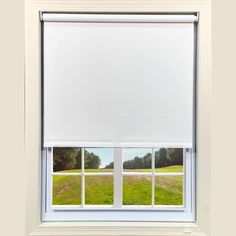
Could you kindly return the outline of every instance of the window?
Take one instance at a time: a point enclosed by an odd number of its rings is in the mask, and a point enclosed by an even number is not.
[[[194,191],[195,121],[194,98],[195,39],[196,15],[120,14],[60,14],[44,13],[43,18],[43,171],[43,188],[42,219],[48,221],[58,220],[67,221],[75,220],[82,221],[194,221]]]
[[[47,148],[45,159],[45,164],[47,171],[47,198],[45,203],[50,210],[55,214],[62,211],[71,216],[68,211],[92,210],[97,211],[101,210],[144,211],[163,211],[184,212],[192,203],[191,183],[193,163],[191,149],[175,148],[71,148],[56,148]]]

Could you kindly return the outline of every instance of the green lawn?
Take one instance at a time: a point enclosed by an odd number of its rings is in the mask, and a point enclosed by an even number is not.
[[[183,177],[181,176],[156,176],[155,179],[155,205],[182,205],[183,203],[183,197],[182,193],[183,189]]]
[[[160,168],[156,168],[155,171],[158,172],[177,172],[175,173],[183,172],[183,166],[179,165],[174,165],[172,166],[164,167]],[[98,169],[85,169],[86,174],[87,173],[104,172],[113,172],[113,169],[109,169],[102,168]],[[151,172],[151,169],[124,169],[124,172]],[[71,169],[73,170],[69,170],[57,171],[58,172],[64,172],[64,173],[68,172],[73,173],[78,173],[82,171],[79,169]]]
[[[102,168],[98,169],[85,169],[85,172],[88,173],[101,172],[113,172],[113,169],[109,169]]]
[[[155,171],[158,172],[176,172],[180,173],[178,172],[183,172],[183,166],[179,165],[175,165],[171,166],[159,168],[156,168]],[[124,172],[151,172],[151,169],[124,169]]]
[[[81,177],[79,176],[53,176],[53,205],[80,205],[81,203]]]
[[[86,176],[85,179],[85,204],[90,205],[113,205],[113,176]]]
[[[109,169],[102,168],[98,169],[85,169],[86,174],[87,173],[102,172],[113,172],[113,169]],[[81,169],[73,169],[69,170],[58,171],[56,172],[69,173],[67,172],[72,173],[80,173],[81,171]]]
[[[124,176],[123,179],[123,204],[126,205],[151,205],[151,198],[152,194],[151,185],[151,176]]]
[[[53,176],[53,205],[81,205],[81,176]],[[123,205],[151,205],[151,176],[123,176]],[[108,205],[113,205],[113,176],[85,176],[85,204],[92,205],[97,205],[101,204]],[[155,176],[155,205],[182,205],[182,200],[183,176]],[[157,168],[157,172],[182,172],[182,166],[168,166],[170,167]],[[102,169],[98,170],[94,169],[90,170],[91,172],[106,171],[112,172],[112,169]],[[78,170],[68,170],[63,172],[78,172]],[[145,168],[131,171],[145,171]]]
[[[163,172],[161,173],[166,172],[173,172],[178,173],[183,172],[183,166],[179,165],[174,165],[172,166],[164,167],[160,168],[156,168],[156,172]]]

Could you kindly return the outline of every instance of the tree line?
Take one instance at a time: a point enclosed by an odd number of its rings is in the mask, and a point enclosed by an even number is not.
[[[155,151],[155,168],[164,167],[174,165],[183,165],[183,149],[179,148],[167,148],[169,149],[163,148],[161,148],[157,151]],[[148,153],[142,157],[136,156],[133,159],[123,162],[123,168],[126,169],[142,169],[151,168],[152,153]],[[105,168],[113,168],[114,163],[112,161],[111,163],[105,166]]]
[[[81,169],[81,148],[53,148],[53,167],[54,171],[57,171],[73,169]],[[175,165],[183,165],[183,149],[179,148],[161,148],[157,151],[155,151],[155,168],[168,166]],[[136,156],[133,159],[125,161],[123,164],[123,169],[142,169],[151,168],[151,164],[152,154],[148,153],[142,157]],[[101,162],[101,158],[97,155],[92,152],[88,152],[85,148],[84,155],[84,161],[85,161],[84,165],[86,169],[99,169]],[[105,166],[105,168],[113,168],[114,164],[112,161],[111,163]]]
[[[81,149],[79,148],[54,148],[53,151],[53,167],[54,171],[68,170],[71,169],[81,169]],[[91,153],[86,150],[84,152],[84,167],[87,169],[97,169],[100,167],[101,163],[101,158],[97,155],[91,152]]]

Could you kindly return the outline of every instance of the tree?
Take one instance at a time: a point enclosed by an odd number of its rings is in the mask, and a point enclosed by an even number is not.
[[[63,170],[72,169],[75,167],[76,161],[76,157],[78,154],[79,149],[77,148],[54,148],[53,151],[53,167],[54,171],[58,171]]]
[[[104,169],[113,169],[114,167],[114,162],[112,162],[104,167],[106,168]]]
[[[160,148],[159,150],[155,152],[155,168],[166,167],[166,166],[177,165],[183,165],[183,149],[181,148],[167,148],[169,149],[164,148]],[[141,157],[137,156],[130,160],[124,162],[123,164],[123,168],[126,169],[138,169],[136,168],[142,169],[151,168],[151,164],[152,154],[148,152],[145,156]],[[114,163],[112,162],[105,167],[106,168],[113,168]]]
[[[75,158],[76,162],[74,168],[75,169],[81,169],[81,148],[78,148],[78,150],[77,154]]]
[[[145,156],[141,157],[139,157],[137,156],[130,160],[124,162],[123,164],[123,168],[126,169],[142,169],[151,168],[151,163],[152,155],[151,153],[147,153]]]
[[[183,149],[181,148],[169,148],[168,151],[168,158],[171,164],[174,165],[183,165]]]
[[[152,154],[151,153],[147,153],[143,158],[143,167],[141,168],[151,168],[152,156]]]
[[[170,162],[168,158],[167,157],[167,149],[165,148],[160,148],[158,152],[157,150],[155,153],[155,168],[164,167],[168,166],[169,164],[170,166]]]
[[[101,164],[101,160],[99,156],[94,154],[95,153],[91,153],[85,150],[84,154],[85,160],[85,168],[90,169],[97,169],[99,168]]]

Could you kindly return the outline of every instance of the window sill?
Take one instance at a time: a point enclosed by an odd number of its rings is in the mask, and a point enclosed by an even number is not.
[[[31,232],[30,236],[68,236],[76,235],[85,236],[92,235],[94,236],[111,235],[121,236],[125,235],[130,236],[149,235],[164,236],[185,236],[189,235],[194,236],[206,236],[206,234],[200,230],[200,228],[194,223],[174,223],[140,222],[59,222],[48,222],[46,223],[42,223],[35,229]]]

